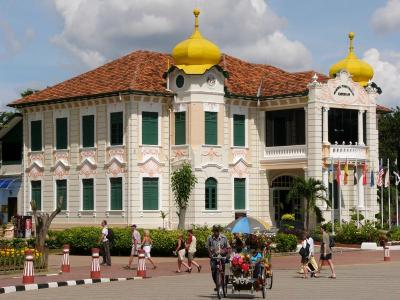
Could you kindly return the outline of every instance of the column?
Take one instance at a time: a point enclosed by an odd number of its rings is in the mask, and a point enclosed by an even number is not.
[[[329,144],[329,138],[328,134],[329,130],[328,118],[328,114],[329,108],[327,107],[323,107],[323,144]]]
[[[365,206],[364,197],[364,190],[363,179],[363,175],[362,168],[357,168],[357,173],[358,171],[357,178],[358,182],[357,186],[358,190],[358,201],[357,206],[360,211],[362,211],[363,210]]]
[[[364,145],[363,135],[363,115],[364,111],[363,110],[359,110],[358,113],[358,144],[360,145]]]
[[[329,196],[329,173],[328,168],[323,168],[322,173],[322,175],[323,183],[326,188],[325,197],[328,198]],[[323,209],[327,209],[327,205],[326,203],[321,201],[322,207]]]

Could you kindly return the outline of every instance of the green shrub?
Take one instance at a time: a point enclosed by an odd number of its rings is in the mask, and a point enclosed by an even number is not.
[[[291,234],[278,233],[274,238],[274,242],[276,243],[276,250],[279,252],[291,252],[296,250],[297,244],[297,238],[295,235]]]
[[[400,241],[400,226],[398,227],[393,227],[388,233],[389,239],[392,241]]]
[[[295,214],[291,214],[287,213],[288,214],[283,214],[281,218],[282,221],[295,221]]]

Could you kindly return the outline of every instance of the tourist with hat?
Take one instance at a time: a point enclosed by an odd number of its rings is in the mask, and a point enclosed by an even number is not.
[[[123,268],[127,269],[131,269],[131,265],[134,258],[135,255],[136,257],[138,249],[141,249],[141,237],[140,233],[137,229],[137,228],[136,224],[132,224],[131,227],[131,234],[132,244],[131,251],[128,263],[128,265]]]

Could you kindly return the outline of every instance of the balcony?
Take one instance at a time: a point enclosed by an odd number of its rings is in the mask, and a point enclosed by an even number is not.
[[[293,145],[289,146],[284,146],[266,147],[265,150],[265,160],[270,161],[290,160],[288,161],[296,160],[305,160],[307,157],[307,149],[306,145]]]
[[[362,145],[356,145],[358,144],[353,145],[351,144],[347,145],[343,144],[339,145],[340,144],[336,144],[332,145],[329,145],[323,146],[329,148],[329,152],[327,148],[325,151],[323,151],[325,155],[323,156],[327,157],[326,153],[327,154],[329,154],[329,158],[347,160],[345,159],[364,160],[367,158],[367,147]]]

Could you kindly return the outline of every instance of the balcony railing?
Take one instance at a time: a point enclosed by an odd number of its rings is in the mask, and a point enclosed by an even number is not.
[[[266,147],[265,150],[265,159],[268,160],[293,160],[306,159],[307,155],[307,149],[306,145],[292,145],[290,146],[284,146]]]
[[[359,159],[361,160],[366,159],[367,155],[367,148],[366,146],[358,145],[345,145],[333,144],[335,145],[330,145],[329,152],[329,156],[330,158],[339,159]]]

